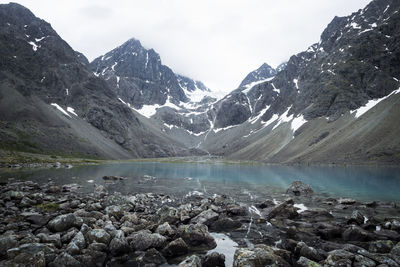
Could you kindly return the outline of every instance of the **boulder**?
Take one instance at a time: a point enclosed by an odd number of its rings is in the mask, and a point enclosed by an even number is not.
[[[143,259],[143,261],[145,264],[145,266],[151,266],[152,264],[156,266],[159,266],[167,262],[166,260],[161,253],[154,248],[151,248],[145,252]]]
[[[304,183],[301,181],[295,181],[291,183],[289,187],[286,191],[287,194],[290,194],[296,196],[309,196],[313,194],[314,192],[312,188],[308,185]]]
[[[198,256],[194,255],[192,255],[184,260],[180,263],[179,263],[178,267],[202,267],[200,258]]]
[[[171,258],[184,255],[188,253],[189,249],[189,248],[185,242],[182,238],[178,238],[178,239],[171,241],[162,251],[163,255],[169,258]]]
[[[342,236],[345,241],[360,241],[362,242],[371,240],[372,238],[369,232],[355,225],[352,225],[346,229],[343,233]]]
[[[269,220],[279,215],[282,216],[284,216],[286,218],[290,218],[290,219],[294,218],[298,216],[298,214],[296,210],[293,206],[294,203],[292,199],[287,199],[287,200],[280,204],[279,204],[276,206],[267,210],[266,219]]]
[[[54,253],[56,249],[54,245],[52,244],[31,243],[26,243],[16,248],[12,248],[8,250],[7,249],[7,254],[8,258],[14,258],[18,255],[23,253],[24,254],[28,254],[33,255],[42,252],[46,254]]]
[[[61,266],[66,267],[76,267],[81,266],[81,263],[69,254],[65,252],[63,252],[55,258],[55,260],[49,264],[49,267],[57,267]]]
[[[205,255],[202,261],[202,267],[225,267],[225,257],[224,255],[217,252],[213,252],[209,254]]]
[[[352,266],[352,262],[355,256],[354,254],[348,251],[341,249],[337,250],[329,251],[327,259],[325,261],[326,264],[330,266]]]
[[[0,257],[6,256],[7,254],[7,250],[14,248],[18,246],[17,236],[15,235],[6,235],[0,237]]]
[[[355,224],[360,225],[364,223],[365,218],[363,214],[359,211],[358,210],[354,210],[352,213],[352,214],[349,220],[348,219],[348,224]]]
[[[106,210],[107,215],[112,216],[118,219],[122,218],[124,215],[124,213],[121,207],[117,205],[113,205],[106,207],[105,212]]]
[[[109,244],[109,243],[111,239],[111,235],[107,233],[104,229],[92,229],[94,230],[90,230],[86,235],[87,239],[88,239],[89,243],[97,242],[98,243]]]
[[[61,248],[61,239],[60,234],[56,234],[50,235],[43,233],[39,233],[37,236],[37,238],[39,238],[41,243],[50,243],[54,244],[57,248]]]
[[[378,241],[374,241],[370,242],[369,246],[368,251],[372,253],[389,253],[392,249],[394,246],[393,242],[390,240],[376,240]]]
[[[112,255],[116,256],[119,255],[129,252],[130,248],[128,243],[123,232],[120,230],[118,230],[115,236],[111,241],[109,245],[109,249]]]
[[[210,228],[218,232],[223,231],[227,231],[240,228],[242,225],[242,223],[240,221],[234,220],[230,218],[226,217],[221,218],[221,215],[215,222],[211,223]]]
[[[375,261],[374,261],[367,257],[360,255],[356,254],[358,255],[355,255],[353,266],[360,267],[375,267],[376,265]]]
[[[356,200],[349,198],[340,198],[338,201],[339,204],[344,205],[352,205],[356,203]]]
[[[170,226],[171,225],[167,222],[164,223],[158,226],[155,232],[160,234],[161,235],[171,237],[175,235],[176,234],[176,230]]]
[[[130,245],[133,250],[144,251],[150,248],[161,248],[165,246],[166,241],[166,237],[163,236],[157,233],[153,234],[149,231],[147,230],[143,230],[133,234],[127,238]]]
[[[324,259],[325,258],[321,255],[319,253],[315,248],[307,246],[304,242],[299,242],[296,247],[295,250],[296,254],[300,256],[302,256],[313,261],[319,262],[320,261]]]
[[[299,267],[322,267],[322,266],[314,261],[311,260],[305,257],[301,256],[297,262],[296,262]]]
[[[208,225],[206,226],[210,226],[210,224],[218,219],[219,214],[210,209],[209,209],[202,212],[198,215],[196,217],[192,218],[191,223],[196,224],[198,223]]]
[[[80,217],[76,217],[73,213],[68,213],[70,214],[60,215],[58,216],[49,222],[47,226],[48,229],[54,232],[60,232],[65,231],[73,227],[81,227],[83,221]]]
[[[82,232],[78,232],[73,238],[70,243],[72,243],[76,245],[80,250],[84,249],[86,246],[86,241],[84,236]]]
[[[242,267],[249,266],[253,267],[276,266],[280,266],[287,267],[292,266],[284,260],[279,256],[275,254],[275,249],[272,247],[263,244],[261,245],[255,245],[253,249],[247,248],[242,248],[236,249],[234,256],[234,260],[233,265],[235,267]]]
[[[180,225],[178,229],[178,235],[184,240],[186,244],[193,247],[204,246],[209,249],[212,249],[216,247],[216,242],[213,237],[212,237],[208,231],[208,227],[206,225],[200,224],[192,224],[188,225]]]

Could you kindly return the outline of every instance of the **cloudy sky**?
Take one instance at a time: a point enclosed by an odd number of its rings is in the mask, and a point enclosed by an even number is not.
[[[275,67],[292,55],[304,50],[310,45],[319,41],[320,34],[335,15],[342,16],[348,15],[368,4],[369,0],[197,0],[90,0],[14,0],[29,8],[37,16],[49,22],[61,36],[75,49],[83,53],[91,60],[107,52],[133,37],[140,40],[146,48],[154,48],[160,55],[164,64],[169,66],[176,72],[202,81],[213,90],[227,92],[235,89],[246,74],[260,66],[264,61]],[[0,0],[0,4],[10,2]]]

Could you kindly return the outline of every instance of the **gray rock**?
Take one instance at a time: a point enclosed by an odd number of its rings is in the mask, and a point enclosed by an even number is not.
[[[163,206],[157,213],[160,217],[159,223],[162,223],[167,222],[171,224],[174,224],[181,219],[178,212],[177,209],[173,208],[174,207]]]
[[[80,217],[76,217],[74,214],[70,213],[71,214],[60,215],[58,216],[54,219],[49,222],[47,226],[48,229],[54,232],[59,232],[67,230],[73,227],[81,227],[83,221]]]
[[[135,233],[128,237],[128,240],[132,249],[135,250],[144,251],[150,248],[161,248],[165,246],[166,241],[166,237],[163,236],[157,233],[153,234],[149,231],[145,230],[143,230],[136,233]]]
[[[57,248],[60,248],[61,246],[61,239],[60,234],[58,234],[48,235],[44,233],[41,233],[36,236],[40,239],[41,244],[42,243],[50,243],[54,244]]]
[[[355,224],[360,225],[364,223],[364,216],[360,211],[356,210],[355,209],[352,213],[352,214],[349,220],[348,219],[348,224]]]
[[[24,199],[22,198],[26,195],[23,192],[19,191],[8,191],[3,194],[3,198],[7,200],[19,200]]]
[[[340,198],[338,201],[339,204],[344,205],[352,205],[356,203],[356,200],[349,198]]]
[[[390,240],[376,240],[378,241],[374,241],[370,242],[369,248],[369,252],[374,253],[389,253],[392,249],[394,246],[393,242]]]
[[[111,241],[109,245],[109,249],[112,255],[116,256],[119,255],[129,252],[130,248],[130,247],[125,237],[123,232],[120,230],[118,230],[115,236]]]
[[[359,226],[352,225],[346,229],[343,233],[343,239],[346,241],[368,241],[372,239],[372,238],[369,232],[359,227]]]
[[[275,254],[275,249],[272,247],[263,244],[261,245],[256,245],[253,249],[247,248],[242,248],[236,249],[234,256],[234,260],[233,265],[235,267],[239,267],[252,266],[252,267],[275,266],[273,265],[280,266],[288,267],[291,265],[288,263],[279,256]]]
[[[105,209],[107,214],[110,216],[112,216],[118,219],[122,218],[124,215],[124,213],[121,207],[116,205],[111,205],[113,206],[109,206]]]
[[[161,253],[154,248],[151,248],[145,252],[143,259],[143,261],[146,265],[145,266],[153,264],[156,266],[159,266],[167,262],[166,260]]]
[[[79,231],[75,228],[73,228],[68,231],[68,232],[63,235],[62,234],[61,241],[63,243],[69,243],[74,237],[78,232]]]
[[[106,232],[105,230],[101,229],[92,229],[94,230],[90,230],[86,235],[88,242],[91,243],[96,242],[105,244],[109,244],[109,243],[111,239],[111,235]]]
[[[395,255],[400,256],[400,242],[399,242],[392,248],[391,253]]]
[[[84,249],[86,246],[86,241],[84,236],[82,232],[78,232],[71,241],[70,243],[74,243],[80,250]]]
[[[200,258],[198,256],[194,255],[193,255],[183,260],[180,264],[179,262],[178,267],[202,267]]]
[[[280,216],[291,219],[297,217],[298,215],[297,211],[296,210],[293,206],[294,202],[292,199],[288,199],[283,202],[284,203],[279,204],[276,206],[267,210],[266,215],[266,219],[269,220],[275,217]]]
[[[52,244],[31,243],[27,243],[27,244],[20,245],[20,246],[16,248],[12,248],[8,250],[7,249],[7,254],[8,258],[14,258],[21,253],[33,255],[42,252],[46,254],[54,253],[56,249],[54,245]]]
[[[295,195],[296,196],[309,196],[313,194],[314,192],[312,188],[308,185],[304,183],[301,181],[295,181],[291,183],[289,187],[286,191],[287,194]]]
[[[173,257],[181,256],[187,254],[189,250],[189,248],[185,242],[182,238],[178,238],[178,239],[171,241],[163,250],[163,255],[170,258]]]
[[[204,246],[210,249],[212,249],[216,247],[216,242],[213,237],[209,234],[207,226],[202,224],[192,224],[188,225],[180,225],[178,229],[178,235],[190,246],[195,247],[200,246]]]
[[[327,259],[325,261],[326,264],[333,266],[351,266],[352,264],[352,262],[355,256],[354,254],[348,251],[341,249],[337,250],[329,251]],[[345,264],[346,265],[341,265],[341,264]]]
[[[210,228],[217,232],[222,231],[227,231],[240,228],[242,225],[242,223],[240,221],[231,219],[232,218],[225,217],[221,218],[221,215],[217,220],[210,225]]]
[[[155,232],[160,234],[161,235],[170,237],[175,235],[176,234],[176,230],[172,228],[168,222],[166,222],[158,226]]]
[[[62,253],[56,257],[56,258],[53,262],[49,264],[49,267],[57,267],[61,266],[66,267],[78,267],[82,264],[69,254],[65,252],[64,252]]]
[[[311,260],[314,261],[318,262],[324,259],[324,257],[318,253],[318,252],[315,248],[307,246],[304,242],[299,242],[296,247],[295,250],[295,252],[299,255]]]
[[[94,243],[89,244],[88,249],[91,250],[95,251],[104,252],[107,250],[107,245],[102,243],[92,242]]]
[[[66,249],[67,253],[71,255],[78,255],[81,251],[77,245],[75,243],[71,242],[72,243],[69,243]]]
[[[0,239],[0,257],[7,255],[7,250],[14,248],[18,246],[17,236],[13,235],[8,235],[4,236],[1,236]]]
[[[354,261],[353,266],[358,267],[375,267],[376,265],[375,261],[372,260],[367,257],[360,255],[355,255],[355,257]]]
[[[301,256],[297,262],[296,262],[299,267],[322,267],[322,266],[314,261],[311,260],[305,257]]]
[[[224,255],[217,252],[213,252],[209,254],[208,254],[203,258],[202,263],[202,267],[225,267],[225,257]]]
[[[206,226],[210,226],[210,224],[218,219],[219,215],[219,214],[210,209],[209,209],[202,212],[191,220],[191,223],[196,224],[198,223],[208,225]]]

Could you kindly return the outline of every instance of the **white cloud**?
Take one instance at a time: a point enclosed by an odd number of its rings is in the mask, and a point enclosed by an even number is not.
[[[39,17],[49,22],[61,36],[75,49],[83,53],[91,60],[118,46],[133,36],[140,40],[145,47],[155,49],[161,56],[163,63],[171,67],[174,71],[202,81],[214,90],[229,92],[236,88],[245,75],[265,62],[275,66],[286,60],[292,55],[304,50],[310,45],[318,41],[323,30],[335,15],[344,16],[363,8],[369,1],[365,0],[283,0],[279,1],[263,0],[152,0],[145,1],[133,0],[99,0],[95,1],[83,0],[56,1],[46,0],[22,0],[18,2],[29,8]]]

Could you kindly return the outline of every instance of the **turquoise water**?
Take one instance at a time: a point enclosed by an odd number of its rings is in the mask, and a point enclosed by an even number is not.
[[[126,163],[76,167],[69,169],[31,170],[8,171],[0,173],[0,179],[13,178],[31,180],[39,182],[47,182],[49,178],[59,184],[76,183],[81,184],[84,190],[92,190],[94,184],[107,184],[109,190],[128,192],[138,191],[143,192],[164,192],[170,194],[184,194],[193,190],[208,193],[245,194],[248,190],[256,194],[273,195],[282,194],[292,181],[300,180],[310,185],[317,194],[336,197],[350,197],[365,201],[391,201],[400,202],[400,167],[363,167],[359,166],[341,167],[313,166],[279,166],[257,165],[186,163],[181,164],[171,163],[138,162],[136,163]],[[106,175],[124,176],[125,180],[109,184],[101,178]]]

